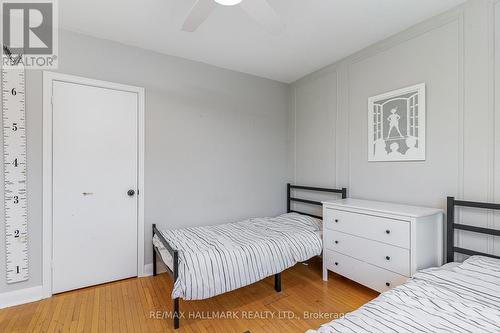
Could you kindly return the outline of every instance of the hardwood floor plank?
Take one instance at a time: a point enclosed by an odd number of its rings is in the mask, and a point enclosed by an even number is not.
[[[82,315],[84,319],[84,324],[80,326],[79,327],[79,332],[83,332],[87,333],[91,332],[93,304],[94,291],[95,290],[89,289],[87,295],[85,310],[83,314]]]
[[[78,314],[78,319],[76,322],[77,324],[75,328],[74,332],[78,333],[82,333],[84,330],[85,325],[87,317],[86,316],[87,304],[90,292],[87,288],[84,293],[81,301],[79,305]]]
[[[92,312],[91,327],[90,332],[92,333],[96,333],[98,332],[100,312],[99,313],[100,307],[100,289],[96,289],[94,290],[93,303]]]
[[[110,285],[106,285],[104,289],[105,293],[104,292],[105,297],[104,299],[105,309],[104,307],[105,315],[105,320],[104,322],[105,332],[113,332],[113,318],[114,320],[113,311],[113,304],[111,296],[111,287]]]
[[[56,295],[55,298],[56,306],[55,304],[54,310],[50,317],[51,318],[48,322],[48,326],[46,330],[46,332],[55,332],[62,307],[65,300],[65,297],[61,295]]]
[[[35,325],[34,332],[38,333],[41,332],[46,332],[48,331],[48,327],[50,323],[52,314],[53,313],[56,302],[56,298],[52,296],[52,298],[41,301],[46,304],[45,305],[44,310],[40,313],[40,317],[37,321]]]

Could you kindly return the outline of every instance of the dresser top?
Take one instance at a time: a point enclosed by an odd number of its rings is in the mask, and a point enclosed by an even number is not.
[[[334,208],[342,208],[352,210],[352,209],[397,215],[416,218],[421,217],[444,213],[444,211],[440,209],[434,208],[422,207],[406,205],[392,203],[348,198],[334,201],[324,201],[322,202],[324,206]]]

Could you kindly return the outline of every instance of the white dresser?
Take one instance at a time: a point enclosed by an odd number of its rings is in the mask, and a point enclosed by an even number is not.
[[[443,211],[439,209],[410,206],[388,203],[354,199],[351,198],[323,203],[323,280],[327,281],[329,270],[355,281],[379,292],[383,292],[403,283],[418,270],[443,264]]]

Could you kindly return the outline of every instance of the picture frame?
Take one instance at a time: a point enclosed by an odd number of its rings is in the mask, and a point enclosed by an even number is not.
[[[421,83],[368,98],[368,161],[373,162],[404,161],[424,161],[426,158],[426,87],[425,83]]]

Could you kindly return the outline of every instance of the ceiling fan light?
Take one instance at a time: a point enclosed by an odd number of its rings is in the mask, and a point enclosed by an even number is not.
[[[239,4],[243,0],[213,0],[217,3],[221,5],[227,6],[231,6]]]

